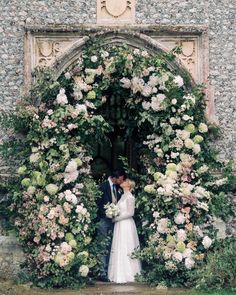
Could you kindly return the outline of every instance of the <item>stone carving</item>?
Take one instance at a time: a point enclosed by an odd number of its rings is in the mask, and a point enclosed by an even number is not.
[[[36,38],[35,55],[35,64],[31,66],[34,66],[32,67],[39,66],[43,67],[46,66],[50,66],[56,59],[57,58],[72,46],[78,39],[68,40],[58,39],[54,40],[53,36],[51,39],[47,38]]]
[[[177,46],[181,46],[182,50],[182,53],[178,56],[182,63],[184,65],[191,75],[196,82],[202,82],[201,76],[199,72],[200,61],[198,58],[198,54],[199,50],[198,45],[198,38],[188,38],[174,37],[170,39],[169,37],[165,38],[160,38],[156,37],[157,40],[164,45],[170,50]]]
[[[113,24],[120,23],[133,23],[135,20],[135,0],[97,0],[97,21],[99,24],[106,23],[115,23]]]

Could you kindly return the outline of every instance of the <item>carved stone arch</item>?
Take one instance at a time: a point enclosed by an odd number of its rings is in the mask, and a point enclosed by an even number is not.
[[[78,41],[74,43],[72,47],[71,47],[60,56],[55,61],[51,66],[55,80],[65,71],[71,66],[77,62],[80,57],[82,52],[88,41],[92,39],[97,40],[98,38],[102,41],[102,45],[105,46],[109,44],[120,45],[126,44],[132,48],[137,48],[148,51],[151,54],[161,53],[165,53],[169,52],[169,49],[159,42],[150,37],[145,34],[134,32],[108,31],[110,32],[95,33],[89,36],[85,36]],[[190,78],[191,84],[192,85],[196,84],[195,83],[189,72],[178,57],[173,62],[167,61],[169,68],[174,71],[178,71],[180,75],[186,75],[187,73]]]

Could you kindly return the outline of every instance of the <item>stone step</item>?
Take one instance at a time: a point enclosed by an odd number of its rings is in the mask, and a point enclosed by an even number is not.
[[[32,292],[32,295],[109,295],[113,295],[111,294],[118,295],[124,294],[129,295],[142,295],[181,295],[186,294],[186,290],[182,289],[161,289],[151,288],[146,285],[137,283],[129,284],[120,284],[106,283],[102,283],[98,282],[95,286],[86,288],[79,291],[66,290],[50,291],[38,291]]]

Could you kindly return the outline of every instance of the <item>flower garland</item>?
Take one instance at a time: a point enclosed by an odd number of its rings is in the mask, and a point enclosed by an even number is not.
[[[31,92],[35,95],[37,89],[45,89],[38,94],[41,99],[39,107],[24,105],[17,114],[18,119],[22,121],[26,132],[26,145],[29,151],[28,157],[18,170],[20,181],[14,194],[14,207],[18,215],[15,223],[19,231],[19,235],[27,255],[27,267],[32,270],[34,278],[43,286],[63,286],[77,282],[79,286],[87,282],[89,271],[98,264],[95,253],[90,252],[95,227],[94,222],[96,215],[96,199],[99,193],[92,176],[90,165],[93,142],[103,140],[110,127],[99,113],[99,109],[109,98],[110,90],[114,89],[126,97],[125,108],[134,109],[134,117],[139,128],[145,131],[146,138],[143,143],[141,160],[144,170],[140,192],[137,196],[137,203],[143,228],[142,233],[145,238],[142,250],[137,254],[144,262],[144,276],[148,282],[168,281],[174,272],[179,273],[178,277],[182,277],[200,261],[204,260],[207,250],[211,247],[215,237],[212,227],[213,216],[218,213],[214,209],[219,198],[224,199],[230,184],[230,177],[215,179],[210,172],[213,167],[223,169],[221,164],[210,155],[208,141],[209,129],[204,116],[203,94],[198,87],[189,90],[187,79],[169,69],[165,57],[149,55],[147,51],[122,47],[109,46],[106,49],[92,46],[84,50],[80,60],[74,65],[55,82],[48,78],[43,80],[41,88],[37,84]]]

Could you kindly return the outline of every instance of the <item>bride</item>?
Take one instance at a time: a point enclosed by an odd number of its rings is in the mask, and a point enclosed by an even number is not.
[[[141,265],[139,260],[131,258],[131,254],[133,253],[135,249],[139,248],[139,241],[138,237],[135,223],[132,217],[134,215],[135,203],[135,199],[131,192],[134,188],[135,183],[129,179],[127,179],[120,185],[124,192],[121,198],[117,204],[120,210],[120,215],[116,217],[112,220],[115,222],[110,256],[108,270],[108,277],[111,282],[122,283],[131,282],[135,282],[134,276],[140,273],[141,269]]]

